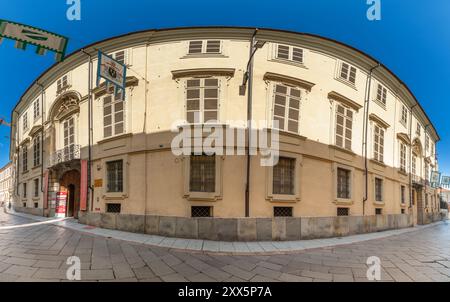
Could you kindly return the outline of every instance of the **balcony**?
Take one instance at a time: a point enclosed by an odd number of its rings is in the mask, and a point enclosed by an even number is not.
[[[73,144],[62,149],[58,150],[50,155],[49,162],[49,167],[51,167],[61,163],[63,163],[78,159],[80,159],[80,145],[77,145]]]

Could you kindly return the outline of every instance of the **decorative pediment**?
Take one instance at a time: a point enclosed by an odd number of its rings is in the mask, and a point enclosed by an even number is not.
[[[417,137],[413,142],[412,152],[417,156],[422,156],[422,154],[423,150],[422,145],[419,139]]]
[[[411,143],[411,141],[409,137],[406,133],[398,133],[397,136],[397,138],[404,142],[405,144],[410,145]]]
[[[73,91],[68,91],[63,94],[57,98],[51,107],[49,117],[49,121],[60,120],[75,113],[79,112],[79,102],[81,98],[80,93]]]
[[[372,113],[369,115],[369,119],[375,122],[382,127],[387,129],[388,127],[389,129],[390,125],[378,116],[376,114]]]
[[[36,126],[32,126],[34,127],[30,130],[29,135],[31,137],[35,136],[37,133],[41,131],[43,127],[41,126],[43,125],[34,125]]]
[[[275,81],[292,85],[306,89],[307,91],[311,91],[312,88],[315,84],[302,79],[297,78],[285,75],[270,72],[266,72],[263,79],[271,81]]]
[[[339,102],[351,108],[356,111],[357,111],[363,107],[363,106],[352,100],[346,97],[335,91],[331,91],[328,95],[328,98]]]

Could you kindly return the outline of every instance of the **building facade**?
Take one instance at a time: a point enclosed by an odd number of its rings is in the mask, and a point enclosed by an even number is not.
[[[14,192],[13,185],[13,171],[14,173],[13,167],[11,162],[0,168],[0,205],[8,205],[11,201],[12,203],[13,190]]]
[[[218,232],[229,222],[236,231],[259,228],[251,219],[261,219],[275,235],[280,220],[284,234],[290,231],[287,218],[334,218],[343,216],[367,219],[384,219],[392,228],[435,220],[439,211],[438,193],[428,182],[431,172],[438,170],[436,147],[439,137],[432,123],[408,87],[386,67],[366,54],[335,41],[313,35],[266,29],[212,27],[208,28],[185,28],[136,32],[98,42],[72,54],[43,73],[25,92],[13,111],[11,158],[17,166],[14,205],[17,210],[48,216],[73,216],[87,223],[122,229],[177,235],[176,230],[199,233],[200,224],[217,223]],[[246,143],[240,155],[174,154],[171,145],[179,129],[192,129],[208,125],[218,129],[247,129],[249,116],[257,123],[256,129],[279,129],[279,162],[273,167],[261,166],[261,155],[250,156],[247,169]],[[102,81],[97,87],[97,53],[99,49],[127,66],[125,97],[112,91]]]

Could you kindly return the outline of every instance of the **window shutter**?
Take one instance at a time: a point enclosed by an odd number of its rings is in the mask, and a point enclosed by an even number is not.
[[[293,47],[292,56],[292,60],[301,63],[303,63],[303,49],[299,48]]]
[[[208,40],[206,46],[206,53],[220,53],[221,40]]]
[[[289,58],[289,46],[282,45],[278,45],[277,50],[277,58],[282,59],[288,60]]]
[[[191,54],[202,53],[202,47],[203,41],[190,41],[189,44],[189,49],[188,53]]]
[[[348,64],[343,62],[341,66],[341,68],[340,77],[346,80],[348,79],[349,67],[349,65]]]
[[[349,79],[348,79],[351,83],[355,84],[356,80],[356,68],[352,66],[351,68],[350,66],[350,70]]]

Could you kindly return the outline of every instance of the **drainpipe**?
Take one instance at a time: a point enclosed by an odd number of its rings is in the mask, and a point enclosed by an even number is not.
[[[12,139],[13,135],[12,137],[13,130],[12,129],[14,126],[14,131],[17,132],[17,139],[15,139],[15,143],[14,146],[17,151],[18,148],[16,159],[16,176],[15,174],[16,182],[16,192],[17,198],[19,195],[19,171],[20,153],[20,149],[18,145],[18,142],[20,142],[17,124],[18,124],[18,120],[17,122],[18,117],[18,113],[15,109],[12,114],[11,124],[12,124],[11,130],[10,133],[10,138]],[[13,123],[13,119],[14,113],[16,114],[17,118],[15,123]],[[17,143],[17,147],[15,146]],[[16,137],[15,134],[14,137]]]
[[[410,154],[409,179],[409,198],[410,200],[409,207],[410,211],[412,207],[412,140],[410,143],[410,148],[409,156]],[[415,103],[410,109],[409,136],[411,140],[412,138],[412,117],[413,109],[419,104]]]
[[[254,51],[255,39],[258,29],[255,30],[252,37],[251,42],[249,53],[249,62],[247,68],[246,74],[244,75],[248,80],[248,88],[247,111],[247,119],[248,143],[247,141],[248,147],[246,169],[246,178],[245,201],[245,217],[249,217],[250,203],[250,165],[251,157],[250,153],[251,133],[251,129],[252,123],[251,125],[252,115],[252,99],[253,69],[253,65],[254,57],[253,59]]]
[[[369,71],[369,74],[366,98],[365,103],[365,107],[366,107],[364,115],[364,126],[363,124],[364,132],[364,152],[365,186],[365,193],[363,199],[363,217],[365,214],[365,204],[368,199],[368,159],[367,152],[368,130],[368,122],[369,110],[371,90],[371,84],[373,71],[377,68],[381,66],[381,65],[378,61],[377,65],[373,66]]]
[[[41,108],[42,112],[41,117],[41,140],[40,144],[41,158],[41,177],[40,181],[41,193],[43,193],[43,177],[44,169],[43,171],[44,165],[44,146],[43,142],[44,130],[44,100],[43,102],[44,94],[44,89],[43,85],[37,82],[36,81],[36,85],[38,85],[41,89]]]

